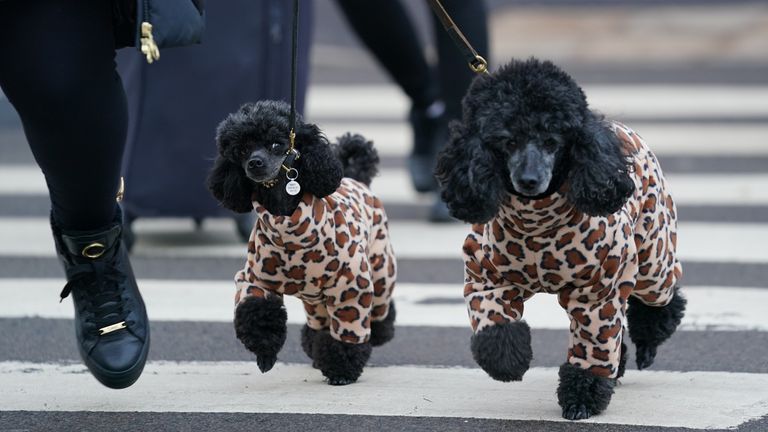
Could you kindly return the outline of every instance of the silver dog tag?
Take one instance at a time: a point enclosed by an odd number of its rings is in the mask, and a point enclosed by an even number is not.
[[[301,188],[300,184],[296,181],[295,180],[291,180],[286,184],[285,189],[288,194],[292,196],[296,195],[300,192]]]

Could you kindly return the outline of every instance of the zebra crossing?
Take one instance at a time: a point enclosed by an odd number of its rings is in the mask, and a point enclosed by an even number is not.
[[[70,299],[58,303],[58,292],[63,284],[48,227],[44,181],[25,151],[17,123],[0,121],[0,430],[98,430],[99,425],[122,430],[286,430],[340,430],[351,425],[364,430],[475,430],[568,431],[768,430],[768,281],[768,156],[768,86],[593,86],[585,89],[594,107],[610,116],[619,116],[646,138],[661,160],[681,214],[679,241],[689,308],[680,330],[661,350],[652,371],[628,370],[607,412],[574,426],[561,420],[555,394],[558,366],[565,360],[568,320],[553,296],[537,295],[526,306],[526,319],[532,327],[534,362],[523,383],[495,383],[476,366],[468,349],[470,332],[462,297],[460,246],[468,227],[462,223],[431,225],[421,217],[434,198],[411,192],[404,161],[410,139],[407,125],[401,120],[407,101],[391,86],[317,86],[310,91],[307,117],[325,129],[329,137],[356,130],[374,141],[382,156],[382,171],[373,186],[389,209],[393,242],[401,268],[395,296],[398,308],[398,332],[393,342],[376,350],[359,383],[344,387],[327,386],[297,344],[303,315],[299,302],[288,297],[289,337],[275,369],[263,376],[234,336],[232,325],[233,274],[245,262],[244,246],[238,242],[230,220],[206,220],[200,230],[188,219],[138,219],[133,262],[152,322],[153,344],[145,373],[135,386],[119,392],[101,387],[80,363],[73,338]]]

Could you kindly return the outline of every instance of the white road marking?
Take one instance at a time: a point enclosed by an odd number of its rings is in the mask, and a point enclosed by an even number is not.
[[[673,195],[678,205],[768,205],[768,174],[737,174],[719,175],[666,173],[666,177]],[[431,195],[418,193],[413,190],[407,169],[391,168],[381,170],[380,175],[372,182],[372,189],[381,197],[385,204],[406,204],[431,203],[435,198]],[[43,196],[48,195],[44,177],[36,167],[26,166],[0,166],[0,195],[10,195]],[[768,148],[768,136],[765,141],[765,148]]]
[[[0,368],[4,396],[1,411],[188,412],[302,413],[317,414],[477,418],[564,422],[556,398],[557,370],[553,368],[532,368],[521,382],[505,383],[494,381],[479,369],[453,368],[432,368],[412,366],[367,367],[357,383],[339,388],[323,382],[321,373],[308,365],[278,364],[267,374],[260,374],[254,362],[179,363],[169,362],[149,362],[141,379],[130,388],[116,392],[99,385],[81,365],[65,365],[13,362],[2,362]],[[605,413],[581,422],[713,429],[735,428],[741,424],[768,414],[768,375],[747,373],[631,371],[622,381]]]
[[[768,87],[764,86],[673,85],[584,85],[590,107],[610,116],[650,117],[654,118],[679,116],[692,117],[736,117],[768,114]],[[326,117],[345,118],[376,117],[380,118],[401,119],[405,117],[410,106],[407,98],[395,85],[344,85],[311,86],[308,95],[307,117],[313,121],[320,121]]]
[[[666,173],[665,176],[674,199],[678,206],[685,205],[735,206],[742,205],[768,205],[768,174],[738,174],[732,173],[727,175]],[[400,204],[431,203],[434,198],[429,195],[419,194],[413,190],[409,176],[406,169],[383,169],[381,173],[372,183],[371,189],[379,195],[385,204]],[[764,142],[768,149],[768,136]]]
[[[708,156],[759,155],[763,156],[768,154],[768,128],[764,125],[739,125],[716,123],[639,124],[627,123],[646,139],[652,150],[658,155],[670,154]],[[409,125],[403,122],[387,123],[378,123],[367,121],[356,122],[335,120],[319,124],[331,140],[347,132],[359,133],[372,141],[381,155],[394,156],[402,156],[410,153],[412,138]]]
[[[21,165],[0,165],[0,194],[29,195],[47,195],[47,186],[43,175],[39,168],[35,166]]]
[[[226,281],[156,280],[146,279],[138,281],[151,319],[165,321],[232,322],[233,313],[234,283]],[[706,287],[684,287],[684,294],[688,300],[688,308],[681,327],[686,330],[752,331],[768,331],[768,316],[764,312],[764,305],[768,303],[768,288]],[[394,296],[398,309],[397,325],[470,328],[463,300],[461,280],[454,284],[397,284]],[[58,303],[58,294],[65,283],[62,279],[0,279],[0,318],[38,317],[47,318],[72,318],[73,312],[70,299]],[[525,303],[524,319],[534,328],[547,329],[568,329],[568,318],[553,295],[538,294]],[[301,303],[295,297],[285,297],[290,323],[304,324],[304,314]],[[723,302],[724,297],[738,299],[737,302]],[[29,292],[34,292],[36,301],[30,301]]]
[[[245,257],[245,245],[237,239],[232,221],[228,219],[209,219],[204,222],[202,231],[195,231],[190,219],[138,219],[135,224],[137,239],[134,255],[145,257]],[[681,222],[679,226],[679,255],[682,260],[731,263],[768,263],[768,224],[714,223]],[[390,220],[391,235],[396,254],[399,258],[444,258],[461,259],[461,246],[470,228],[465,224],[433,224],[418,221]],[[48,220],[41,218],[0,218],[0,256],[26,256],[49,257],[56,256]]]

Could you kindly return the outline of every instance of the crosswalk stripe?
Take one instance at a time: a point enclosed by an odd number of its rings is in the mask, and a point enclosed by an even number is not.
[[[231,322],[233,314],[234,283],[225,281],[161,280],[141,279],[139,284],[147,305],[149,315],[152,320]],[[685,294],[689,304],[681,329],[688,330],[734,331],[739,330],[768,331],[768,316],[764,312],[764,305],[768,303],[768,290],[760,288],[716,287],[686,287]],[[462,296],[462,282],[458,281],[454,284],[398,284],[394,295],[398,312],[397,323],[406,326],[455,327],[467,328],[469,324]],[[0,279],[0,318],[38,317],[45,318],[71,318],[73,313],[70,299],[58,304],[57,296],[64,283],[58,279],[28,279]],[[533,297],[525,304],[525,319],[534,329],[568,329],[568,318],[553,296],[541,294]],[[295,297],[285,297],[290,324],[304,324],[304,314],[301,303]],[[725,297],[739,300],[736,302],[723,302]],[[36,301],[29,301],[31,292],[35,293]]]
[[[178,279],[202,281],[228,281],[232,278],[233,270],[242,267],[244,262],[244,256],[208,256],[172,257],[137,255],[133,254],[131,260],[134,270],[139,277],[150,279],[171,280]],[[683,261],[684,277],[682,282],[684,286],[709,286],[765,288],[768,271],[768,263],[733,263],[706,261]],[[398,282],[403,283],[440,284],[453,284],[463,280],[463,266],[459,258],[410,258],[400,257],[398,261]],[[63,272],[61,264],[57,258],[52,256],[0,256],[0,277],[7,278],[63,278]],[[188,237],[197,238],[202,233],[188,233]]]
[[[731,174],[720,176],[714,176],[710,174],[676,174],[672,173],[665,175],[676,203],[680,205],[763,205],[768,204],[768,174]],[[413,190],[409,176],[405,169],[385,169],[373,182],[371,188],[381,197],[385,204],[390,203],[417,203],[430,202],[432,197],[417,193]],[[765,144],[768,148],[768,137]]]
[[[522,382],[506,383],[494,381],[478,369],[418,367],[414,366],[368,367],[356,384],[338,387],[325,385],[320,372],[307,365],[278,364],[267,374],[259,374],[253,362],[152,362],[148,363],[142,378],[130,388],[117,392],[102,387],[78,365],[2,362],[0,367],[5,397],[0,411],[116,411],[296,413],[390,416],[459,417],[563,422],[556,399],[557,370],[552,368],[533,368],[527,372]],[[714,429],[732,428],[768,413],[768,375],[740,373],[696,372],[630,371],[619,386],[607,412],[583,422]]]
[[[188,235],[195,230],[191,220],[185,219],[138,219],[134,225],[138,238],[134,251],[135,255],[145,257],[245,257],[245,247],[236,237],[232,221],[228,219],[211,219],[204,222],[204,231],[193,239]],[[679,258],[688,261],[712,261],[732,263],[768,263],[768,249],[763,245],[768,244],[768,224],[705,223],[681,222],[679,226]],[[392,240],[397,256],[401,258],[461,258],[461,245],[470,229],[464,224],[431,224],[426,222],[397,220],[390,224]],[[0,218],[0,256],[26,256],[49,257],[55,254],[48,220],[43,218],[10,218]]]
[[[671,173],[665,175],[678,205],[768,205],[768,174],[733,174],[718,176],[704,174],[681,174]],[[372,182],[372,188],[382,199],[385,203],[400,204],[429,203],[433,198],[429,195],[419,194],[413,191],[407,170],[403,168],[391,168],[381,170],[381,174]],[[30,166],[0,166],[0,195],[29,196],[43,196],[48,194],[44,178],[38,168]]]
[[[671,85],[585,85],[584,89],[591,107],[609,115],[624,115],[657,117],[679,115],[707,117],[762,115],[768,115],[768,87],[762,86]],[[396,86],[357,85],[340,85],[311,86],[308,95],[307,116],[312,120],[326,116],[333,116],[353,119],[360,116],[374,116],[378,118],[403,118],[410,106],[407,98]]]
[[[638,124],[628,124],[645,138],[656,154],[739,155],[768,155],[768,125],[729,125],[714,123],[708,124]],[[409,153],[412,140],[410,128],[404,123],[385,124],[362,122],[352,124],[348,122],[327,122],[320,125],[329,138],[333,139],[347,132],[358,132],[373,141],[381,155],[404,155]]]
[[[43,174],[38,167],[25,165],[2,165],[0,168],[0,194],[31,195],[47,195],[47,188]]]

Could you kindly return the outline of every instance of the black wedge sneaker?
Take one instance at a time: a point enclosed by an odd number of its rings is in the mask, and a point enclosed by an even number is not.
[[[66,273],[67,283],[61,293],[62,300],[71,294],[75,308],[75,328],[79,351],[84,362],[96,379],[107,387],[118,389],[132,385],[142,373],[149,349],[149,327],[145,307],[136,282],[122,238],[122,218],[119,208],[114,222],[102,230],[69,232],[60,230],[52,214],[51,223],[57,251]]]

